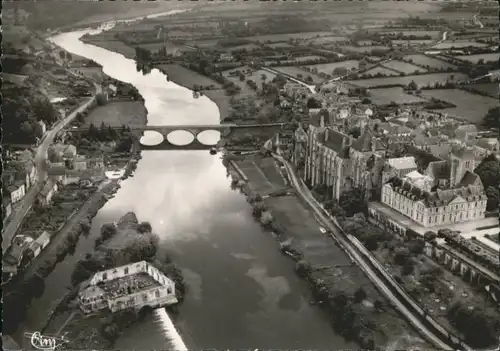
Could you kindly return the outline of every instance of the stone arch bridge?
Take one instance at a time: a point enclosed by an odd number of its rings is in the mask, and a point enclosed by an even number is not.
[[[143,145],[138,142],[137,145],[143,150],[199,150],[208,149],[215,146],[202,144],[198,139],[198,135],[205,131],[219,131],[222,136],[228,136],[232,131],[237,130],[271,128],[275,128],[277,132],[286,123],[270,123],[268,124],[253,124],[241,125],[233,124],[193,125],[179,125],[157,126],[153,125],[141,126],[130,125],[126,126],[137,138],[138,141],[145,131],[155,131],[159,133],[163,136],[163,141],[159,144],[153,146]],[[186,145],[176,145],[169,142],[168,135],[175,131],[187,131],[195,138],[192,142]],[[88,127],[83,127],[79,128],[66,128],[66,132],[76,133],[88,131]],[[117,130],[122,130],[125,126],[105,126]]]

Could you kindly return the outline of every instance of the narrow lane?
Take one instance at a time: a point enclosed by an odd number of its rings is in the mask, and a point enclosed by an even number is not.
[[[102,90],[101,86],[95,84],[96,91],[94,96],[90,98],[70,114],[59,122],[50,130],[46,134],[38,148],[34,160],[37,173],[37,177],[36,182],[24,196],[19,206],[11,215],[5,228],[2,233],[3,238],[2,245],[2,251],[4,255],[8,247],[9,247],[14,236],[28,212],[31,208],[37,195],[41,189],[43,183],[47,177],[47,160],[46,160],[48,148],[52,144],[57,133],[62,129],[76,117],[77,113],[84,111],[94,100],[96,95],[100,93]]]

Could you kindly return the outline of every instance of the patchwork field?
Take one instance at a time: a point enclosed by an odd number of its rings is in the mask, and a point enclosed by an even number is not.
[[[406,85],[413,81],[418,85],[425,85],[437,83],[445,83],[449,80],[451,81],[464,80],[469,78],[465,74],[459,73],[432,73],[434,74],[420,75],[409,76],[399,77],[386,77],[348,81],[348,83],[358,86],[367,88],[388,85]]]
[[[482,84],[476,84],[466,85],[466,87],[470,88],[483,93],[487,94],[493,98],[497,98],[499,95],[499,88],[497,83],[486,83]]]
[[[247,80],[252,80],[256,83],[259,90],[261,89],[262,82],[271,81],[276,75],[270,72],[263,70],[256,70],[252,69],[247,66],[237,68],[233,69],[222,72],[223,76],[229,79],[241,88],[241,95],[255,94],[246,83]],[[230,73],[238,70],[244,73],[245,77],[244,81],[240,81],[239,76],[231,76]],[[264,77],[265,75],[265,79],[261,79]]]
[[[444,69],[451,68],[455,69],[457,67],[447,62],[434,58],[429,57],[422,54],[414,54],[412,55],[407,55],[402,58],[406,61],[411,60],[418,65],[427,66],[430,68]]]
[[[366,53],[370,52],[374,50],[382,50],[387,51],[391,49],[386,46],[380,45],[368,46],[356,47],[348,45],[349,46],[345,46],[342,48],[348,51],[362,53]]]
[[[265,35],[249,37],[242,38],[252,41],[257,41],[264,42],[269,41],[274,42],[287,41],[290,39],[300,39],[304,40],[318,37],[327,36],[331,36],[332,32],[310,32],[306,33],[295,33],[277,34]]]
[[[428,31],[422,30],[424,31],[416,30],[401,30],[388,29],[384,30],[380,30],[376,32],[382,32],[386,34],[390,34],[394,35],[401,34],[405,36],[412,36],[410,35],[421,36],[428,35],[432,37],[433,38],[439,38],[440,36],[440,31]]]
[[[432,42],[436,42],[433,40],[393,40],[391,41],[393,45],[408,45],[412,46],[423,45],[428,45],[434,43]]]
[[[433,46],[432,49],[436,49],[440,50],[447,49],[456,48],[477,47],[486,47],[489,45],[470,41],[458,41],[454,42],[443,42]]]
[[[423,90],[421,95],[429,98],[433,97],[453,104],[457,107],[440,110],[439,112],[448,113],[450,117],[455,117],[469,121],[473,123],[480,123],[490,108],[497,107],[499,103],[497,99],[492,98],[470,93],[459,89],[441,89],[437,90]]]
[[[276,43],[272,43],[266,44],[264,45],[270,47],[275,48],[288,48],[293,47],[293,45],[283,42],[280,42]],[[250,45],[252,45],[251,43]]]
[[[318,38],[314,38],[307,41],[308,43],[312,43],[318,45],[333,43],[341,42],[345,42],[349,40],[349,38],[342,36],[325,36]]]
[[[468,61],[473,63],[477,63],[481,58],[485,62],[494,61],[498,61],[500,58],[500,53],[489,53],[487,54],[468,55],[454,56],[458,59]]]
[[[384,63],[382,66],[407,74],[410,74],[416,72],[426,72],[428,71],[420,67],[404,62],[396,60],[391,60],[391,61]]]
[[[251,50],[260,48],[260,46],[256,44],[252,43],[248,44],[234,46],[223,48],[223,50],[228,51],[232,51],[245,49],[245,50],[249,51]]]
[[[311,65],[306,66],[312,69],[316,68],[318,72],[322,72],[326,74],[332,75],[333,74],[333,70],[336,68],[342,67],[348,69],[357,69],[358,67],[359,62],[355,60],[348,60],[350,61],[346,61],[330,63]]]
[[[373,104],[378,105],[386,105],[392,102],[399,104],[403,104],[418,103],[424,102],[427,100],[413,95],[406,94],[401,87],[393,87],[391,88],[386,88],[370,89],[369,94]]]
[[[385,68],[381,66],[378,66],[371,69],[361,73],[360,75],[375,75],[380,73],[381,74],[385,76],[398,76],[400,75],[396,72],[389,69]]]
[[[297,77],[298,73],[302,75],[304,80],[307,76],[309,76],[313,79],[313,83],[316,84],[323,82],[325,79],[315,74],[307,72],[304,70],[298,67],[294,66],[286,66],[284,67],[273,67],[275,70],[283,73],[288,74],[294,77]]]
[[[293,61],[300,62],[306,62],[306,61],[322,59],[324,60],[324,57],[315,55],[311,55],[307,56],[293,57]]]

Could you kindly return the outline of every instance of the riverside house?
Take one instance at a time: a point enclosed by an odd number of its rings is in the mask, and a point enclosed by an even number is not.
[[[20,201],[25,195],[25,185],[23,181],[19,180],[17,180],[12,184],[7,187],[7,192],[10,196],[11,200],[11,203],[14,204]]]
[[[44,185],[39,195],[38,196],[38,200],[42,206],[48,206],[54,194],[58,191],[58,187],[56,182],[53,179],[49,178]]]
[[[3,220],[5,221],[10,215],[12,211],[12,208],[11,201],[10,197],[3,197],[2,200]]]
[[[33,259],[38,256],[43,249],[50,243],[51,237],[50,233],[46,231],[43,231],[41,235],[29,245],[28,250],[27,248],[28,253],[31,257],[31,259]]]
[[[154,308],[158,308],[177,303],[178,301],[175,294],[175,283],[167,277],[156,268],[145,261],[141,261],[95,273],[86,286],[83,286],[78,298],[80,309],[85,313],[90,313],[105,310],[116,312],[128,308],[133,308],[139,311],[144,307]]]

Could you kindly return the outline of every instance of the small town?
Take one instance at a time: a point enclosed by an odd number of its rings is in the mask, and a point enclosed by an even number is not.
[[[76,3],[74,8],[67,4],[48,5],[39,3],[9,4],[4,11],[3,104],[4,123],[2,189],[2,285],[4,304],[3,344],[10,350],[39,348],[30,337],[36,332],[62,343],[62,349],[111,349],[282,348],[397,350],[406,349],[481,350],[497,351],[500,344],[500,94],[498,4],[489,0],[470,3],[350,3],[346,2],[258,4],[217,1],[205,4]]]

